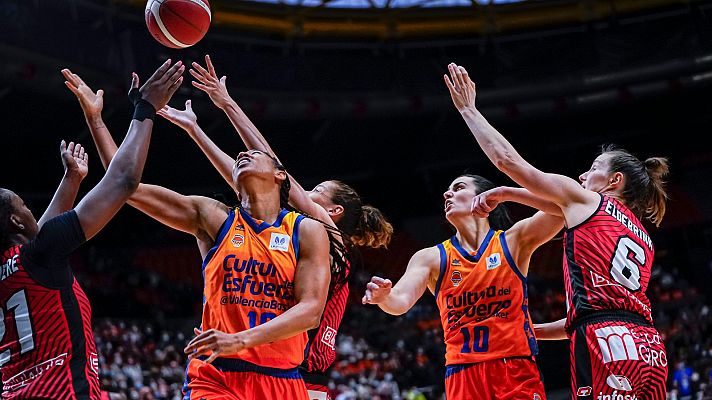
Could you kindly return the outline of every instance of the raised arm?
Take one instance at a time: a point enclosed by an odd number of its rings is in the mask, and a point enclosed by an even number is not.
[[[134,96],[136,109],[127,134],[105,174],[98,184],[81,200],[75,209],[86,239],[90,238],[100,231],[116,213],[138,186],[143,170],[150,140],[153,124],[152,116],[157,108],[162,108],[170,99],[182,82],[182,75],[184,68],[180,61],[172,65],[169,59],[160,67],[154,73],[142,87],[138,90],[138,77],[134,74],[132,84],[132,89]]]
[[[197,117],[192,108],[192,104],[191,100],[187,100],[185,104],[185,110],[180,110],[167,106],[157,112],[161,116],[186,131],[208,158],[211,163],[230,187],[233,187],[232,175],[235,159],[219,148],[207,135],[197,123]]]
[[[197,63],[192,63],[193,69],[188,70],[197,81],[192,82],[193,86],[207,93],[215,105],[224,111],[235,128],[243,142],[248,149],[260,150],[278,158],[263,135],[229,94],[226,87],[226,76],[218,78],[210,57],[206,55],[205,59],[206,65],[205,69]],[[328,213],[319,205],[311,200],[304,188],[290,175],[291,185],[289,201],[294,207],[323,221],[331,224],[331,219]],[[210,146],[203,145],[198,141],[200,137],[191,135],[201,148]],[[226,167],[224,162],[219,165],[212,164],[218,169]],[[229,164],[229,177],[233,164]],[[211,160],[216,157],[206,153]],[[226,176],[222,170],[221,175]],[[205,140],[206,137],[199,140]]]
[[[196,236],[202,243],[213,243],[216,232],[211,227],[220,225],[223,221],[210,221],[216,208],[222,211],[216,215],[226,214],[228,210],[226,206],[216,200],[200,196],[185,196],[165,188],[153,185],[139,184],[138,188],[128,199],[129,204],[162,223],[170,227]],[[95,92],[77,75],[68,70],[63,70],[68,88],[76,95],[84,113],[103,165],[106,169],[117,153],[118,148],[102,119],[101,114],[103,107],[102,90]]]
[[[506,139],[488,122],[475,106],[476,88],[464,67],[449,64],[450,77],[444,76],[445,83],[449,90],[454,104],[467,124],[481,148],[494,165],[517,183],[543,199],[556,203],[563,209],[565,214],[567,209],[573,205],[595,202],[599,199],[598,195],[581,187],[579,183],[572,179],[561,175],[546,173],[539,170],[526,161]]]
[[[434,292],[439,271],[440,257],[438,250],[435,246],[417,251],[411,258],[404,274],[394,287],[390,280],[374,276],[367,284],[365,294],[362,299],[362,304],[377,304],[384,312],[394,315],[402,315],[412,308],[428,287]]]
[[[203,355],[211,355],[205,362],[211,362],[219,356],[235,354],[244,349],[288,338],[318,326],[326,301],[330,279],[329,258],[329,243],[326,231],[323,225],[311,219],[304,219],[300,226],[299,244],[300,251],[295,278],[295,305],[282,314],[267,322],[241,332],[230,334],[212,329],[204,332],[196,331],[197,336],[190,342],[184,351],[188,354],[190,359]]]
[[[64,175],[48,207],[37,223],[40,228],[50,219],[62,213],[72,209],[81,183],[88,173],[88,155],[80,144],[71,142],[67,145],[63,139],[60,144],[60,153],[64,169]]]

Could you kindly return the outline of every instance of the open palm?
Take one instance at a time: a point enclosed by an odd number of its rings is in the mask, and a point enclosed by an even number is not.
[[[157,111],[157,114],[163,117],[186,131],[197,125],[197,117],[192,108],[191,100],[187,100],[185,104],[185,110],[179,110],[167,105]]]
[[[63,139],[60,145],[60,152],[63,164],[65,169],[65,173],[74,175],[83,180],[88,175],[88,155],[80,144],[71,142],[67,145]]]

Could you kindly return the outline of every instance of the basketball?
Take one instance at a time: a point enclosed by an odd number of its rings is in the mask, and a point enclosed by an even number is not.
[[[152,36],[160,43],[171,48],[187,48],[199,42],[208,31],[211,21],[211,10],[208,0],[148,0],[145,10],[145,18],[148,29]]]

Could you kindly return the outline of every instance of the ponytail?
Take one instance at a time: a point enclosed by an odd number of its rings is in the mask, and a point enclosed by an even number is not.
[[[385,218],[381,211],[376,208],[369,205],[362,206],[361,217],[359,220],[354,233],[351,237],[354,245],[374,248],[378,248],[382,247],[386,248],[390,241],[393,233],[393,227]]]
[[[644,165],[650,180],[649,189],[649,198],[645,210],[646,217],[657,226],[659,226],[663,218],[666,211],[666,203],[669,197],[665,187],[666,182],[665,179],[669,172],[669,164],[667,158],[657,157],[652,157],[645,160]]]

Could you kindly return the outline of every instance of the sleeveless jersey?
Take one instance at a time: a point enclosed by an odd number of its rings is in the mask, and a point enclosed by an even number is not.
[[[645,294],[650,278],[654,254],[653,243],[640,221],[625,205],[613,198],[601,195],[601,201],[597,211],[579,225],[566,230],[564,238],[564,274],[568,308],[566,325],[567,329],[579,318],[596,311],[622,310],[638,314],[652,324],[650,302]]]
[[[520,272],[510,254],[504,232],[490,230],[475,255],[464,250],[455,236],[437,246],[440,253],[440,272],[434,293],[440,313],[446,347],[446,365],[473,363],[508,357],[535,356],[538,350],[529,315],[526,278]]]
[[[204,300],[202,320],[202,330],[215,329],[228,333],[237,333],[264,323],[282,314],[295,304],[294,281],[299,251],[299,225],[305,216],[282,209],[273,225],[254,219],[242,209],[230,212],[219,233],[214,247],[209,251],[203,264],[204,288]],[[301,364],[305,356],[307,333],[303,332],[292,337],[245,350],[229,358],[237,358],[264,367],[291,369]]]
[[[309,332],[309,342],[307,356],[302,366],[307,372],[314,373],[323,373],[333,364],[337,356],[335,347],[338,330],[344,314],[349,295],[349,288],[348,281],[340,284],[331,286],[323,314],[318,328]],[[347,270],[347,276],[351,273]]]
[[[6,250],[0,259],[0,370],[3,384],[2,399],[29,398],[64,399],[99,399],[98,359],[91,326],[91,308],[87,297],[72,275],[66,287],[47,287],[37,282],[27,268],[22,244]]]

